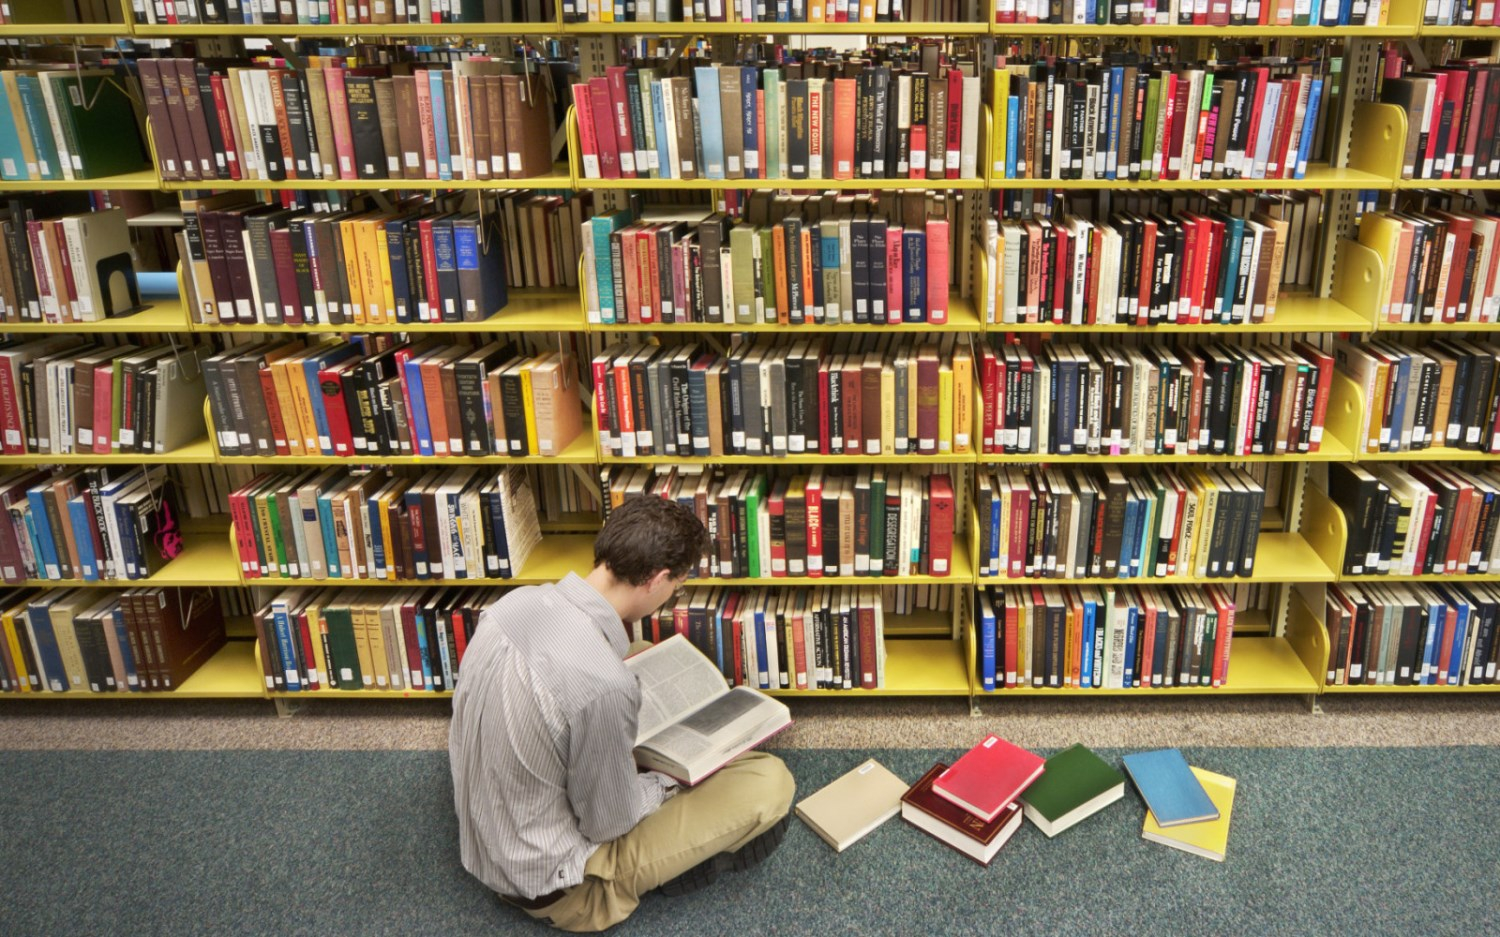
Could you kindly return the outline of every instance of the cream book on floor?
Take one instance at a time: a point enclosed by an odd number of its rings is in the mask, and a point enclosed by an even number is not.
[[[1168,828],[1162,828],[1148,808],[1144,822],[1142,834],[1144,839],[1160,843],[1222,863],[1226,856],[1232,806],[1236,790],[1236,780],[1198,767],[1190,767],[1219,812],[1219,819],[1178,825]]]
[[[837,851],[841,852],[899,813],[901,797],[909,787],[905,782],[874,759],[870,759],[802,800],[795,808],[797,814],[808,826]]]

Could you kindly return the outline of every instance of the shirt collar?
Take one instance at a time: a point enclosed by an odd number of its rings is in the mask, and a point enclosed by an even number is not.
[[[604,636],[617,656],[623,659],[628,651],[629,643],[626,638],[623,621],[613,607],[589,582],[575,573],[570,573],[554,586],[560,595],[584,612]]]

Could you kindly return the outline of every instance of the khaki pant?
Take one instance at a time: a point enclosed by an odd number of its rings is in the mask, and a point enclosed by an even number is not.
[[[562,930],[577,932],[601,931],[626,919],[636,908],[643,895],[719,853],[734,852],[773,826],[788,813],[795,791],[794,780],[780,758],[761,752],[746,752],[694,788],[680,790],[627,834],[600,846],[586,862],[583,882],[569,889],[556,903],[527,913]]]

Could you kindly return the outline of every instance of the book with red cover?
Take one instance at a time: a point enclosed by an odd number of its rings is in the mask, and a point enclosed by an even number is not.
[[[983,865],[987,865],[1019,827],[1022,814],[1019,803],[1006,804],[992,820],[984,820],[961,809],[934,793],[933,784],[936,779],[950,769],[940,761],[923,775],[901,798],[901,812],[904,820]]]
[[[930,489],[928,498],[929,524],[928,576],[946,576],[951,575],[954,529],[955,498],[951,479],[946,475],[933,475],[930,479]]]
[[[988,822],[992,820],[1043,772],[1045,762],[1041,757],[990,734],[934,779],[932,789],[935,794]]]

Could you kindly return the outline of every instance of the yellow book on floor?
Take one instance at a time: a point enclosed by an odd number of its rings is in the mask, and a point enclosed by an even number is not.
[[[1236,787],[1236,779],[1195,767],[1190,767],[1219,812],[1219,819],[1207,822],[1184,824],[1166,828],[1159,826],[1151,812],[1147,810],[1142,833],[1143,838],[1220,862],[1225,860],[1232,808]]]

